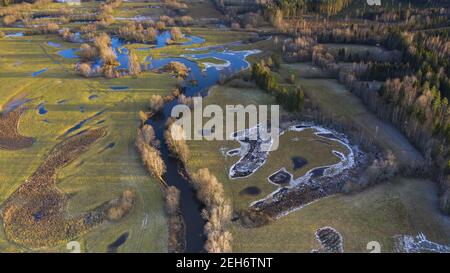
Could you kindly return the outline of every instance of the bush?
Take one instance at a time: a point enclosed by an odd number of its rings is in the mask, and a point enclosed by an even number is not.
[[[101,51],[101,50],[105,48],[110,47],[111,43],[111,39],[107,33],[102,32],[102,33],[95,37],[94,39],[94,43],[95,47]]]
[[[440,197],[440,207],[443,213],[450,215],[450,188],[447,188],[444,192]]]
[[[192,25],[193,21],[193,18],[189,16],[182,16],[180,19],[180,21],[183,26],[187,26]]]
[[[64,40],[67,41],[71,42],[75,42],[76,38],[75,34],[71,32],[72,31],[68,28],[64,28],[60,30],[59,33]]]
[[[145,124],[141,129],[142,134],[144,138],[145,143],[151,144],[150,145],[153,147],[158,149],[160,144],[159,145],[159,140],[156,139],[156,136],[153,128],[151,125]]]
[[[3,17],[3,24],[7,26],[10,26],[11,25],[20,19],[18,15],[5,15],[7,16]]]
[[[110,79],[114,78],[118,78],[120,76],[118,72],[116,70],[115,72],[115,67],[112,65],[103,65],[103,67],[101,69],[102,74],[107,78]]]
[[[102,59],[103,65],[101,71],[105,77],[110,78],[115,78],[121,76],[114,68],[119,65],[116,54],[111,47],[111,39],[108,34],[102,33],[95,37],[94,38],[94,46],[96,51],[92,50],[91,47],[85,44],[82,45],[82,49],[84,49],[82,54],[87,58],[93,57],[95,52],[99,52],[94,56],[98,56]]]
[[[82,33],[92,33],[96,31],[97,29],[97,25],[93,24],[86,24],[81,26],[80,25],[79,32]]]
[[[147,30],[147,40],[150,42],[154,42],[156,41],[157,33],[158,35],[157,30],[153,27],[149,27]]]
[[[223,203],[224,195],[224,191],[223,186],[217,179],[213,174],[211,174],[207,168],[202,168],[192,175],[192,180],[193,184],[197,191],[197,196],[207,207],[211,207]]]
[[[58,24],[52,22],[41,26],[35,27],[32,28],[28,33],[32,35],[49,34],[58,34],[59,32],[59,28]]]
[[[259,211],[252,208],[248,208],[243,210],[239,212],[239,217],[241,224],[244,228],[254,228],[263,226],[269,224],[269,223],[274,220],[268,215],[262,211]]]
[[[189,72],[189,70],[183,63],[175,61],[172,61],[166,65],[162,68],[162,70],[176,75],[178,77],[182,78],[186,78]]]
[[[111,47],[106,47],[100,50],[100,57],[105,65],[110,65],[117,66],[118,64],[117,60],[116,59],[117,57],[114,51]]]
[[[160,21],[164,22],[166,26],[174,26],[175,24],[175,20],[172,18],[166,15],[162,15],[164,16],[160,16]]]
[[[118,36],[123,39],[128,41],[144,43],[154,43],[156,40],[157,33],[153,26],[148,26],[146,29],[143,24],[139,23],[128,23],[127,25],[120,27],[118,31],[117,32]]]
[[[145,122],[149,119],[149,117],[148,113],[147,113],[143,111],[139,111],[138,116],[141,121],[142,125],[146,123]]]
[[[165,30],[166,26],[166,24],[164,22],[160,21],[159,20],[156,24],[156,28],[158,31],[162,31]]]
[[[178,102],[181,104],[183,104],[187,106],[192,109],[194,105],[193,98],[194,97],[187,97],[183,94],[182,94],[178,96]]]
[[[172,40],[177,41],[178,41],[183,38],[183,35],[179,27],[174,27],[172,28],[171,29],[171,36]]]
[[[394,155],[391,151],[387,151],[383,158],[379,159],[375,159],[371,165],[368,168],[365,175],[370,185],[372,185],[380,182],[385,181],[393,177],[397,174],[398,170],[397,160]]]
[[[183,9],[187,9],[188,8],[187,4],[179,2],[176,0],[165,0],[164,2],[166,7],[170,9],[178,11],[178,12]]]
[[[231,243],[232,239],[232,235],[229,231],[226,231],[222,232],[212,232],[208,233],[208,236],[205,248],[208,252],[209,253],[227,253],[232,252],[232,248]]]
[[[381,158],[374,159],[357,181],[351,180],[347,181],[344,185],[342,191],[347,194],[360,191],[370,186],[387,180],[393,177],[398,174],[399,169],[395,157],[391,151],[387,151]]]
[[[6,36],[4,32],[0,31],[0,39],[5,37]]]
[[[207,240],[204,248],[209,252],[219,253],[226,252],[231,252],[231,246],[232,236],[226,229],[227,226],[231,218],[232,210],[229,201],[224,198],[224,192],[223,185],[219,182],[215,176],[211,174],[207,168],[204,168],[199,170],[192,175],[192,182],[197,192],[198,197],[205,205],[207,209],[204,212],[204,217],[207,222],[204,228],[204,231],[207,236]]]

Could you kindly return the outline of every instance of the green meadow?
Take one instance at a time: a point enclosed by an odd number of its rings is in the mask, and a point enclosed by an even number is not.
[[[315,230],[325,226],[331,226],[343,235],[344,247],[345,252],[369,252],[366,245],[371,241],[379,241],[383,252],[395,252],[395,236],[407,234],[414,235],[423,232],[429,240],[442,244],[448,244],[450,222],[438,211],[437,186],[428,180],[396,178],[358,193],[347,195],[339,194],[313,202],[265,226],[250,229],[242,227],[237,220],[229,226],[233,236],[233,252],[309,252],[320,247],[315,237]],[[192,155],[187,165],[189,171],[193,172],[200,168],[208,167],[224,186],[226,195],[231,201],[235,211],[248,207],[251,202],[261,199],[278,188],[267,180],[268,176],[283,167],[293,173],[291,157],[300,155],[308,160],[308,164],[296,171],[294,177],[298,177],[311,168],[335,163],[329,146],[319,142],[306,130],[300,134],[287,135],[280,137],[280,146],[278,150],[270,153],[266,164],[248,178],[230,179],[228,173],[231,166],[238,160],[239,156],[225,156],[224,151],[240,147],[236,141],[187,141]],[[276,104],[270,96],[257,88],[236,88],[225,85],[214,87],[210,92],[210,96],[203,100],[203,104],[233,105],[238,104]],[[245,195],[241,191],[250,186],[257,186],[262,192],[257,195]],[[313,89],[322,94],[327,89]],[[310,88],[301,78],[300,81],[305,87]],[[297,136],[301,141],[291,142]],[[352,96],[349,92],[346,96]]]
[[[125,231],[130,233],[128,240],[119,250],[138,252],[146,251],[155,252],[166,252],[166,243],[167,229],[162,203],[162,194],[158,183],[148,175],[142,166],[134,146],[134,139],[138,123],[137,112],[146,107],[149,97],[154,94],[167,95],[175,85],[175,80],[166,75],[147,72],[142,74],[137,78],[124,78],[109,80],[102,78],[85,79],[74,73],[74,60],[61,58],[57,53],[60,49],[46,45],[48,41],[59,43],[64,47],[70,48],[76,45],[64,43],[58,36],[28,36],[30,37],[7,38],[0,42],[1,58],[0,69],[1,105],[20,97],[25,97],[33,100],[25,104],[27,110],[20,119],[19,129],[22,135],[30,136],[35,139],[34,145],[28,149],[17,151],[0,150],[1,171],[0,204],[30,176],[52,148],[61,141],[61,137],[69,129],[86,119],[92,118],[73,134],[85,129],[106,126],[108,134],[94,145],[92,149],[63,170],[58,175],[58,188],[70,196],[69,207],[70,214],[76,215],[117,197],[125,189],[132,189],[137,195],[136,204],[130,215],[116,223],[104,224],[78,239],[82,244],[84,251],[95,252],[104,252],[109,244]],[[10,245],[2,233],[0,243],[0,251],[29,251],[19,246]],[[37,108],[40,103],[44,103],[47,114],[40,115]],[[110,86],[128,86],[129,90],[113,91]],[[30,74],[46,68],[46,72],[34,77]],[[67,251],[64,246],[59,246],[56,251]],[[105,111],[96,117],[90,118],[101,111]],[[97,97],[89,99],[93,94]]]

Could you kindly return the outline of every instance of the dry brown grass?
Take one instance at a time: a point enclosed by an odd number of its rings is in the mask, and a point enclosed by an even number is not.
[[[19,108],[7,113],[3,113],[0,119],[0,149],[15,150],[24,149],[32,146],[33,142],[33,138],[23,136],[19,133],[18,128],[20,118],[25,108]]]

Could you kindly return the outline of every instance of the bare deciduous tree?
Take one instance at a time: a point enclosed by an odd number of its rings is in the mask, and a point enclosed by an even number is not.
[[[178,157],[185,165],[189,158],[190,154],[190,152],[185,139],[185,133],[184,128],[177,124],[172,123],[168,128],[165,133],[165,137],[166,143],[170,150],[172,154],[173,155]]]
[[[204,211],[203,216],[207,222],[204,228],[204,231],[207,236],[207,241],[204,248],[209,252],[219,253],[232,251],[231,245],[232,237],[231,233],[226,230],[228,224],[231,218],[232,211],[230,203],[224,196],[224,190],[222,185],[213,174],[211,174],[207,168],[200,169],[192,175],[192,182],[197,191],[198,198],[205,204],[207,209]]]
[[[164,104],[164,100],[162,96],[160,95],[152,95],[150,99],[149,107],[152,112],[158,112],[163,109]]]

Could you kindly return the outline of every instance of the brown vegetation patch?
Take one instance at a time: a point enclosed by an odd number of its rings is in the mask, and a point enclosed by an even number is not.
[[[18,128],[20,118],[25,108],[19,108],[7,113],[3,113],[0,119],[0,149],[15,150],[24,149],[32,146],[33,142],[33,138],[23,136],[19,133]]]
[[[240,214],[241,226],[249,228],[259,227],[270,223],[270,219],[276,219],[280,216],[288,212],[302,207],[320,199],[339,193],[344,192],[344,186],[352,181],[356,184],[361,184],[358,178],[361,177],[366,170],[366,163],[362,160],[358,162],[358,166],[349,170],[345,170],[341,173],[332,177],[321,176],[312,180],[304,182],[297,186],[291,188],[283,187],[271,196],[257,202]]]
[[[218,180],[207,168],[203,168],[192,174],[191,178],[191,182],[195,189],[197,194],[197,198],[206,206],[202,213],[203,218],[207,221],[204,228],[204,232],[207,237],[205,248],[208,253],[221,253],[232,252],[231,241],[232,243],[232,234],[227,229],[231,220],[232,212],[230,201],[224,197],[224,192],[223,185]]]
[[[56,187],[58,171],[69,164],[78,157],[89,149],[94,142],[106,134],[104,129],[100,128],[87,131],[81,134],[70,137],[55,147],[53,149],[41,165],[3,204],[1,211],[5,233],[8,239],[18,244],[34,248],[49,247],[71,239],[106,220],[119,220],[131,210],[134,202],[134,193],[128,190],[124,191],[122,197],[103,204],[94,210],[74,217],[67,214],[68,196]]]
[[[260,194],[261,193],[261,189],[255,186],[251,186],[247,187],[241,191],[240,192],[239,194],[242,195],[246,195],[255,196]]]

